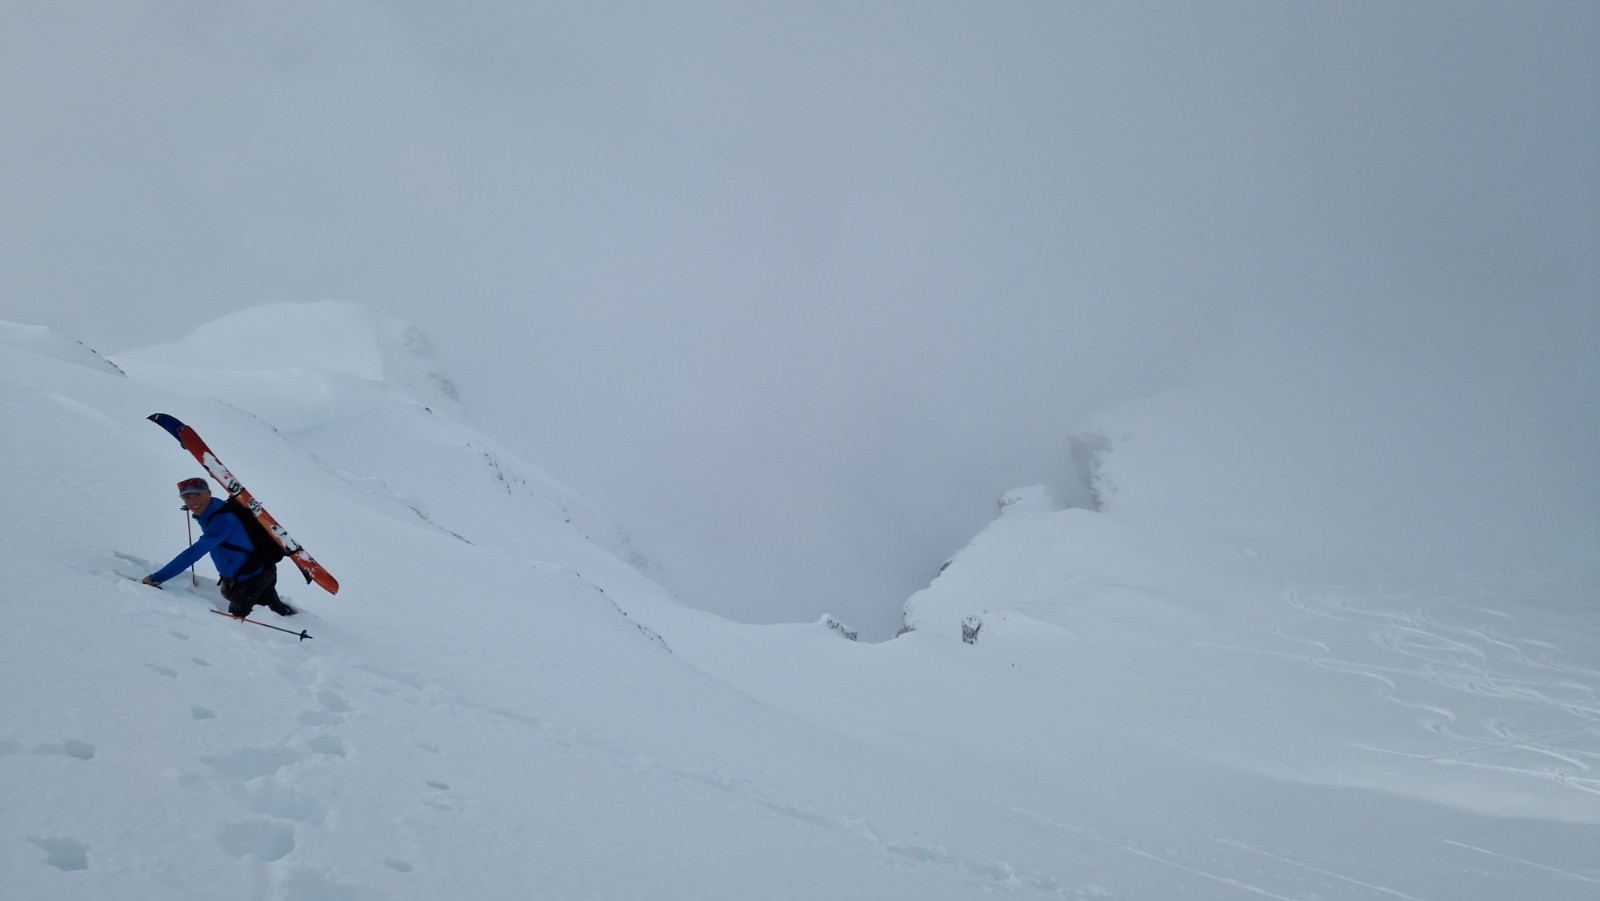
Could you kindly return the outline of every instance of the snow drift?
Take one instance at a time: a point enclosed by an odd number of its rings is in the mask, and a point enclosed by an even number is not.
[[[905,610],[910,632],[878,646],[848,640],[837,621],[758,627],[734,624],[679,604],[656,585],[624,532],[580,496],[472,427],[416,331],[356,306],[317,303],[246,310],[166,346],[104,359],[66,337],[27,327],[0,327],[1,592],[0,870],[17,898],[643,898],[1591,898],[1600,877],[1592,854],[1600,829],[1600,661],[1589,579],[1580,568],[1379,571],[1334,582],[1270,543],[1270,520],[1217,529],[1194,510],[1153,512],[1164,457],[1153,444],[1111,443],[1102,462],[1118,484],[1103,513],[1065,507],[1050,488],[1023,489]],[[129,580],[164,562],[184,541],[172,485],[194,466],[144,415],[161,409],[187,421],[344,585],[337,599],[285,584],[311,642],[223,621],[208,577],[154,591]]]

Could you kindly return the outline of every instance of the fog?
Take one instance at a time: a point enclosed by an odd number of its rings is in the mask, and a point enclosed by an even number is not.
[[[1389,385],[1481,411],[1484,431],[1528,448],[1548,496],[1594,505],[1600,382],[1593,349],[1600,340],[1600,9],[1585,3],[1098,4],[1082,3],[498,3],[442,7],[422,3],[221,5],[207,2],[7,4],[0,21],[0,317],[49,324],[108,352],[165,340],[237,308],[279,300],[351,299],[418,323],[430,334],[475,420],[592,497],[621,521],[685,601],[746,621],[812,619],[827,610],[875,637],[893,633],[901,601],[992,516],[1000,492],[1030,482],[1071,483],[1067,438],[1108,408],[1207,378],[1223,359],[1276,361],[1377,359],[1363,396],[1386,397]],[[1316,365],[1296,399],[1337,395],[1339,369]]]

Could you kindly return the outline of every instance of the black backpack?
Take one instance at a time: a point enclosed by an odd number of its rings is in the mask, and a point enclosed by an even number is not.
[[[252,513],[237,501],[236,497],[228,497],[219,513],[230,513],[240,521],[253,546],[248,549],[226,542],[222,545],[237,551],[248,552],[248,557],[238,571],[247,575],[274,566],[287,555],[277,540],[259,521]]]

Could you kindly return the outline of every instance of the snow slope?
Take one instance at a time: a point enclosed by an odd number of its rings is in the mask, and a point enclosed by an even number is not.
[[[1023,491],[906,609],[914,630],[879,646],[851,642],[826,623],[744,627],[680,605],[656,586],[623,532],[580,497],[470,427],[416,331],[354,306],[321,303],[247,310],[173,344],[105,360],[70,339],[30,327],[0,327],[1,517],[0,758],[0,896],[23,898],[677,898],[1592,898],[1600,888],[1600,638],[1584,573],[1553,569],[1307,582],[1297,562],[1167,519],[1059,508],[1047,490]],[[215,587],[176,579],[159,592],[125,579],[152,571],[183,545],[172,485],[195,468],[174,441],[142,418],[161,410],[187,422],[344,585],[337,598],[284,580],[310,642],[214,616]],[[244,333],[258,349],[246,358],[217,350],[221,337]]]

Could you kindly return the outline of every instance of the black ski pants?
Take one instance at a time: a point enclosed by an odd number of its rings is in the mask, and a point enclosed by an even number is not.
[[[276,591],[277,572],[276,567],[269,565],[259,573],[241,580],[222,579],[219,584],[222,596],[229,601],[229,614],[235,616],[247,616],[255,606],[265,606],[272,607],[281,603]]]

